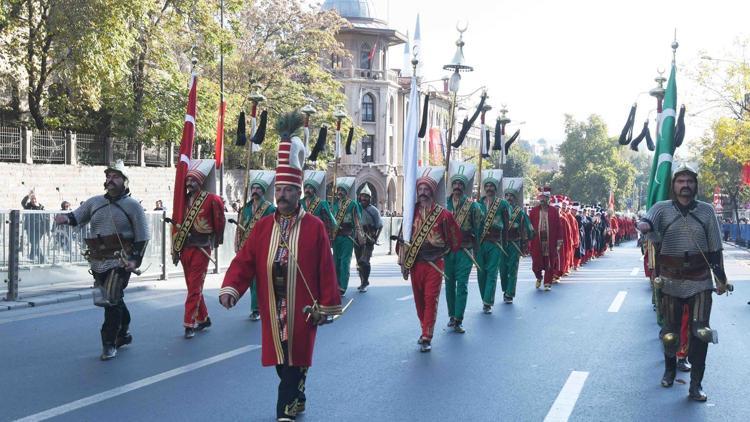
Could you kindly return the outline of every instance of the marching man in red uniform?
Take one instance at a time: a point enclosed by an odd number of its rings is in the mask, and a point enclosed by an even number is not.
[[[185,180],[185,186],[187,193],[185,218],[173,238],[173,261],[182,263],[187,289],[183,324],[185,328],[184,337],[188,339],[195,337],[195,333],[211,326],[211,322],[202,292],[211,254],[213,248],[223,243],[225,220],[223,202],[220,197],[211,192],[215,191],[215,160],[198,160],[191,160]]]
[[[333,258],[325,225],[320,219],[305,211],[300,202],[303,186],[304,146],[300,138],[291,136],[302,127],[302,117],[297,113],[288,113],[279,119],[275,128],[281,137],[275,186],[276,212],[260,219],[247,240],[232,262],[225,276],[219,298],[221,304],[226,308],[233,307],[250,286],[251,282],[256,283],[262,331],[262,366],[275,366],[280,379],[276,409],[278,421],[293,421],[305,408],[305,386],[307,370],[311,365],[317,326],[333,320],[342,310]]]
[[[405,248],[400,244],[397,251],[403,259],[401,260],[402,270],[410,275],[417,313],[421,326],[421,335],[418,340],[422,352],[430,352],[444,270],[444,256],[449,252],[456,252],[460,249],[461,232],[452,214],[435,201],[445,201],[444,167],[427,167],[418,169],[417,192],[418,205],[415,210],[411,244]]]
[[[539,205],[532,208],[529,214],[534,231],[537,235],[530,241],[530,249],[532,257],[532,269],[537,279],[536,288],[540,287],[543,280],[545,292],[551,290],[554,274],[559,270],[561,249],[563,244],[564,233],[557,208],[549,206],[551,194],[549,187],[543,187],[538,194]]]

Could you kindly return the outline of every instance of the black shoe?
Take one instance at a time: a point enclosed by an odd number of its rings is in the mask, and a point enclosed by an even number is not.
[[[254,311],[253,310],[249,316],[249,319],[252,321],[259,321],[261,318],[259,312],[260,311],[255,310]]]
[[[486,314],[491,314],[492,312],[492,306],[490,305],[483,305],[483,313]]]
[[[187,339],[191,339],[195,336],[196,332],[194,328],[190,327],[185,327],[184,338]]]
[[[358,291],[361,293],[367,292],[367,284],[362,284],[358,287]]]
[[[295,413],[298,415],[306,411],[306,402],[304,401],[298,401],[296,406],[295,409]]]
[[[422,343],[423,345],[424,339],[421,335],[418,339],[417,344],[421,345]]]
[[[672,386],[674,382],[676,375],[676,358],[670,357],[665,356],[665,370],[661,382],[662,387],[668,388]]]
[[[205,321],[203,322],[198,323],[196,330],[199,331],[201,331],[207,328],[211,327],[212,323],[211,322],[210,317],[207,317]]]
[[[132,339],[133,339],[132,335],[128,332],[123,336],[118,336],[115,341],[115,348],[119,349],[121,347],[132,343]]]
[[[424,353],[426,352],[430,352],[431,350],[431,346],[430,341],[426,340],[423,340],[423,341],[420,348],[420,352]]]
[[[707,395],[703,392],[702,387],[700,383],[695,384],[691,382],[691,386],[690,386],[688,398],[695,401],[703,402],[707,401]]]
[[[100,357],[102,361],[110,360],[116,357],[117,353],[117,352],[116,348],[114,344],[105,344],[103,347],[102,353]]]
[[[513,302],[513,297],[509,296],[505,294],[503,296],[504,303],[508,304],[512,304]]]
[[[691,370],[691,366],[689,362],[688,363],[687,358],[682,358],[677,360],[677,369],[682,372],[690,372]]]
[[[456,320],[453,328],[454,330],[454,332],[462,334],[465,333],[465,330],[462,325],[462,321],[458,320]]]
[[[454,327],[456,321],[455,321],[454,317],[450,317],[449,321],[447,325],[449,327]]]

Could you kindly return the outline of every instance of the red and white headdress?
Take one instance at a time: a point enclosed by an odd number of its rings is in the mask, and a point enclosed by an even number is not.
[[[296,186],[303,190],[303,185],[304,175],[303,168],[305,156],[305,149],[304,144],[301,139],[293,134],[302,126],[303,117],[298,113],[293,112],[281,116],[276,124],[276,128],[281,138],[279,145],[275,184],[278,185],[289,185]]]

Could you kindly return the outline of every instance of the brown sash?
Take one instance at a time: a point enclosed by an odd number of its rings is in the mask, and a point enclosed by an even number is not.
[[[498,210],[500,203],[500,198],[495,198],[488,211],[487,215],[485,219],[483,231],[481,235],[479,243],[481,244],[489,233],[496,214]]]
[[[315,213],[317,209],[321,202],[320,198],[316,197],[315,197],[311,203],[308,208],[308,212],[312,215],[315,215]]]
[[[180,253],[183,248],[190,230],[204,202],[208,195],[208,191],[201,191],[188,212],[173,241],[172,253]]]
[[[264,215],[266,211],[271,205],[269,202],[264,202],[254,213],[248,225],[241,235],[240,240],[239,248],[242,248],[245,242],[251,233],[254,226],[260,218]]]
[[[458,225],[459,229],[461,229],[469,213],[471,206],[471,201],[467,198],[459,209],[455,214],[456,215],[455,219]]]
[[[341,203],[338,211],[335,217],[336,222],[336,226],[333,232],[333,238],[335,238],[342,224],[346,214],[346,212],[351,202],[352,201],[345,198]]]
[[[406,253],[406,256],[404,262],[404,266],[408,271],[413,265],[421,247],[436,223],[439,216],[443,209],[440,205],[436,205],[433,211],[426,217]]]

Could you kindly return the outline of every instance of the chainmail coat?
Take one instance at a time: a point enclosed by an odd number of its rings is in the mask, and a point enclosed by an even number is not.
[[[150,238],[148,223],[141,204],[127,193],[112,201],[107,195],[91,197],[72,213],[78,226],[82,226],[89,222],[89,232],[87,238],[96,238],[100,236],[112,235],[116,233],[123,239],[128,239],[134,242],[147,242]],[[103,260],[90,260],[91,269],[96,272],[103,272],[121,265],[117,259],[105,259]]]
[[[678,258],[688,255],[698,255],[721,251],[723,248],[717,219],[713,208],[710,204],[700,201],[696,201],[687,208],[687,214],[683,214],[673,200],[659,201],[652,206],[643,220],[649,222],[652,226],[651,236],[653,241],[661,242],[660,254]],[[662,277],[664,284],[662,288],[663,293],[682,298],[687,298],[705,290],[713,289],[713,283],[710,277],[704,280],[679,280]]]

